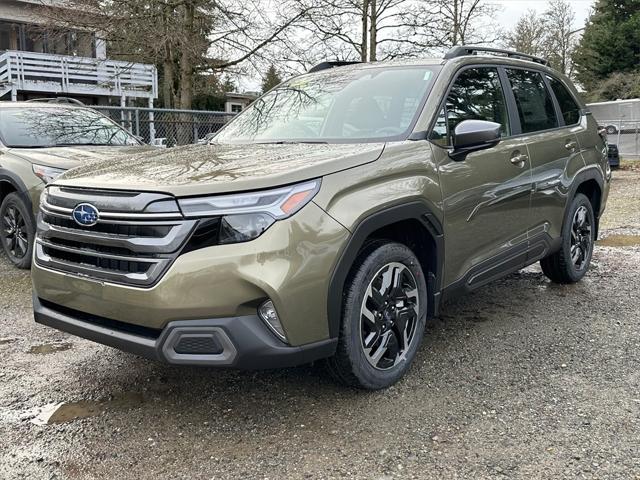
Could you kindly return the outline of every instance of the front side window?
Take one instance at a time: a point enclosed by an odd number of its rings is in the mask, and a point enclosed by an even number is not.
[[[219,143],[258,143],[303,142],[337,143],[344,142],[372,142],[398,139],[407,136],[438,67],[337,68],[295,78],[277,87],[256,100],[222,130],[212,141]]]
[[[484,120],[501,124],[503,137],[511,134],[505,99],[497,68],[479,67],[464,70],[455,80],[448,95],[444,109],[439,114],[431,134],[431,139],[437,143],[444,146],[452,145],[452,134],[459,123],[466,120]]]
[[[530,133],[538,131],[546,130],[558,127],[558,122],[552,98],[545,85],[542,75],[538,72],[519,69],[507,69],[507,75],[511,84],[517,107],[519,117],[521,125],[522,133]]]
[[[17,108],[0,108],[0,137],[4,146],[16,148],[37,148],[63,146],[102,145],[136,145],[140,143],[135,137],[109,119],[90,109],[63,107],[39,107]]]
[[[547,75],[547,78],[557,100],[565,123],[565,125],[573,125],[579,122],[580,116],[580,107],[579,107],[571,94],[561,81],[555,78]]]

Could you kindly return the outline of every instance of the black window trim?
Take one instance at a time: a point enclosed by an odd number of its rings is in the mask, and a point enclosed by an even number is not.
[[[446,101],[454,83],[462,72],[468,69],[483,67],[497,69],[508,109],[508,117],[511,124],[511,135],[502,137],[500,141],[515,139],[540,133],[544,133],[579,126],[583,116],[591,113],[582,108],[579,109],[580,117],[577,123],[570,125],[566,125],[562,116],[556,96],[549,84],[546,74],[559,81],[557,76],[545,70],[528,66],[512,65],[501,63],[480,63],[464,65],[456,70],[450,81],[445,94],[429,123],[425,133],[426,140],[435,146],[445,149],[451,149],[452,145],[441,145],[433,141],[430,137],[431,132],[435,126],[440,112],[446,108]],[[545,85],[553,101],[558,127],[526,133],[522,133],[521,123],[517,111],[517,106],[512,87],[507,75],[506,69],[516,69],[532,71],[541,74]],[[569,88],[561,81],[579,108],[581,104],[576,101],[575,97]],[[414,132],[408,139],[418,139],[422,132]]]
[[[501,140],[513,138],[514,134],[515,126],[518,125],[518,132],[520,131],[519,126],[519,121],[514,125],[509,102],[510,95],[507,91],[507,85],[504,84],[503,77],[500,72],[501,64],[485,63],[473,64],[464,65],[457,70],[451,78],[445,93],[435,113],[430,121],[426,130],[426,139],[435,146],[446,149],[451,149],[453,145],[441,145],[434,142],[430,135],[434,128],[438,118],[439,113],[443,110],[445,111],[445,123],[447,114],[446,103],[449,95],[453,86],[460,75],[466,70],[474,68],[483,68],[494,69],[498,71],[498,76],[499,82],[503,91],[503,96],[505,100],[505,106],[507,109],[507,114],[510,124],[511,135],[502,137]],[[421,132],[414,132],[413,136]],[[447,127],[448,130],[448,122]]]

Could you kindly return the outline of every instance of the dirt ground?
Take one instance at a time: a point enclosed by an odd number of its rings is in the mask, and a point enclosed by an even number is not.
[[[335,385],[318,365],[258,373],[168,367],[37,325],[32,321],[30,275],[13,269],[0,257],[0,352],[3,358],[0,373],[0,478],[58,479],[131,478],[149,479],[302,478],[447,478],[640,479],[640,170],[617,171],[590,273],[579,285],[559,286],[549,283],[535,265],[446,306],[441,317],[432,321],[414,366],[404,380],[387,391],[368,394]]]

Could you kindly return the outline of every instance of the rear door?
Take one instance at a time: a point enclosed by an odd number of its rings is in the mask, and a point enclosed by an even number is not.
[[[530,243],[529,261],[547,253],[551,240],[560,237],[568,191],[572,177],[584,164],[576,134],[580,128],[580,113],[564,99],[566,113],[563,117],[560,107],[553,94],[549,75],[533,69],[507,67],[505,70],[513,95],[520,125],[521,139],[527,144],[530,158],[532,179],[531,190],[531,208],[530,215],[531,229],[529,233]]]
[[[503,77],[496,66],[472,66],[462,70],[452,83],[443,109],[434,124],[431,134],[435,154],[438,158],[439,175],[443,198],[445,239],[445,285],[456,283],[456,287],[473,288],[518,267],[526,260],[527,232],[530,226],[529,218],[531,175],[525,139],[514,137],[503,85]],[[452,143],[451,133],[459,122],[470,119],[493,121],[502,125],[502,139],[497,146],[468,154],[463,160],[454,160],[447,155]]]

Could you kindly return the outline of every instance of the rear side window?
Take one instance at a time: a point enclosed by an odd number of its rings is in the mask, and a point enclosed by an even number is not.
[[[559,126],[552,98],[545,85],[542,75],[538,72],[518,69],[507,69],[507,75],[510,81],[512,87],[516,102],[522,130],[522,133],[528,133],[555,128]]]
[[[557,100],[558,101],[563,118],[566,125],[572,125],[578,123],[580,118],[580,108],[575,101],[573,97],[564,84],[555,78],[547,75],[547,78]]]
[[[446,101],[445,107],[439,115],[431,134],[431,139],[437,143],[444,146],[452,144],[451,134],[459,123],[465,120],[483,120],[501,123],[503,136],[511,135],[505,99],[497,68],[479,67],[465,70],[458,76],[452,86]]]

